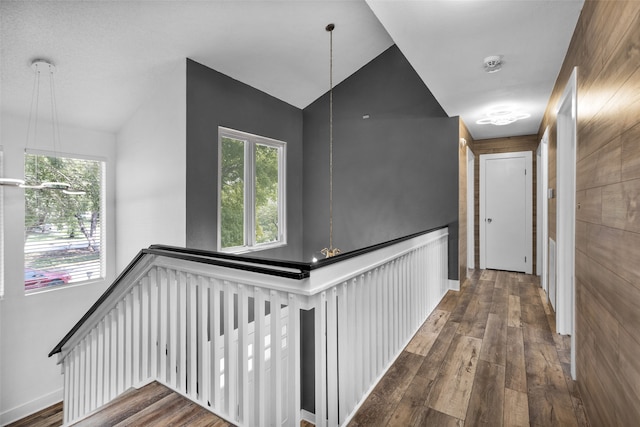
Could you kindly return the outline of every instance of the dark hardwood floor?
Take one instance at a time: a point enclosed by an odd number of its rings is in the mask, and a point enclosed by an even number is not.
[[[213,427],[225,427],[231,425],[200,406],[156,382],[154,382],[139,389],[131,389],[112,401],[94,414],[73,425],[78,427],[147,426],[161,427],[170,426]],[[50,427],[62,425],[62,402],[45,410],[10,425],[9,427]]]
[[[556,334],[554,316],[535,276],[487,270],[476,271],[459,292],[449,291],[353,418],[351,426],[523,426],[589,426],[575,381],[570,379],[570,338]],[[102,411],[80,422],[77,426],[153,425],[158,426],[225,426],[229,424],[156,382],[141,389],[130,391],[105,407]],[[14,427],[31,426],[38,427],[59,426],[62,421],[62,403],[10,425]]]
[[[63,403],[59,402],[38,412],[8,425],[7,427],[57,427],[62,425],[63,421]]]
[[[353,418],[351,426],[552,426],[589,426],[576,383],[570,377],[570,337],[556,334],[554,317],[536,276],[487,270],[476,271],[459,292],[450,291],[414,337]]]

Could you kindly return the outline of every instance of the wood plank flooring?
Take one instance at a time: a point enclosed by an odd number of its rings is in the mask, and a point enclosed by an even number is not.
[[[76,427],[129,426],[172,426],[225,427],[231,425],[200,406],[156,382],[139,389],[132,389],[120,396],[96,413],[75,424]]]
[[[490,270],[476,270],[470,280],[466,281],[460,292],[449,292],[383,378],[352,420],[349,426],[477,426],[589,426],[576,383],[570,379],[570,338],[555,333],[555,317],[535,276]]]
[[[231,425],[200,406],[156,382],[154,382],[139,389],[131,389],[115,399],[97,412],[73,425],[79,427],[146,426],[162,427],[170,426],[211,427],[226,427]],[[63,417],[63,406],[61,402],[40,412],[9,425],[8,427],[56,427],[62,425]]]

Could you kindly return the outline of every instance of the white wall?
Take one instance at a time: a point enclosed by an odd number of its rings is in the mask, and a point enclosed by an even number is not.
[[[107,277],[104,281],[42,292],[25,296],[23,271],[24,259],[23,251],[24,237],[24,199],[23,190],[8,188],[4,190],[4,256],[5,297],[0,303],[0,426],[8,423],[62,400],[63,378],[56,357],[48,358],[48,354],[81,317],[115,278],[115,248],[114,244],[115,228],[114,222],[115,158],[116,139],[114,134],[62,126],[60,130],[62,143],[55,148],[58,154],[64,153],[97,156],[105,159],[107,163],[106,236]],[[1,117],[0,143],[4,153],[4,165],[5,177],[23,177],[23,160],[26,138],[27,120],[23,117],[18,117],[3,113]],[[52,150],[51,141],[40,144],[30,142],[29,149]]]
[[[153,244],[186,245],[186,60],[181,60],[170,66],[157,83],[156,90],[123,127],[117,136],[117,182],[116,193],[117,217],[117,268],[121,271],[141,249]]]

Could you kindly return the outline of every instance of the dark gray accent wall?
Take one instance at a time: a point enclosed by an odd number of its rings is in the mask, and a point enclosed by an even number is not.
[[[218,133],[218,125],[287,142],[287,221],[288,243],[286,247],[256,252],[255,256],[298,260],[302,251],[302,149],[302,110],[187,58],[187,136],[186,241],[187,247],[210,250],[217,250]]]
[[[449,278],[458,279],[458,118],[449,118],[398,48],[393,46],[334,88],[333,209],[334,247],[349,251],[446,224],[449,224]],[[327,94],[304,109],[304,258],[308,259],[329,244],[329,99]]]

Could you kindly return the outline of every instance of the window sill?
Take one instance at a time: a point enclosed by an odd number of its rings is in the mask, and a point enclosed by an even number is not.
[[[232,254],[239,255],[277,248],[286,246],[288,244],[285,242],[276,242],[274,243],[266,244],[258,246],[250,247],[239,247],[227,249],[219,249],[218,251],[222,253]]]
[[[62,285],[44,287],[26,291],[24,293],[25,296],[30,296],[53,292],[60,290],[67,289],[82,287],[86,285],[96,284],[105,282],[105,278],[98,278]]]

